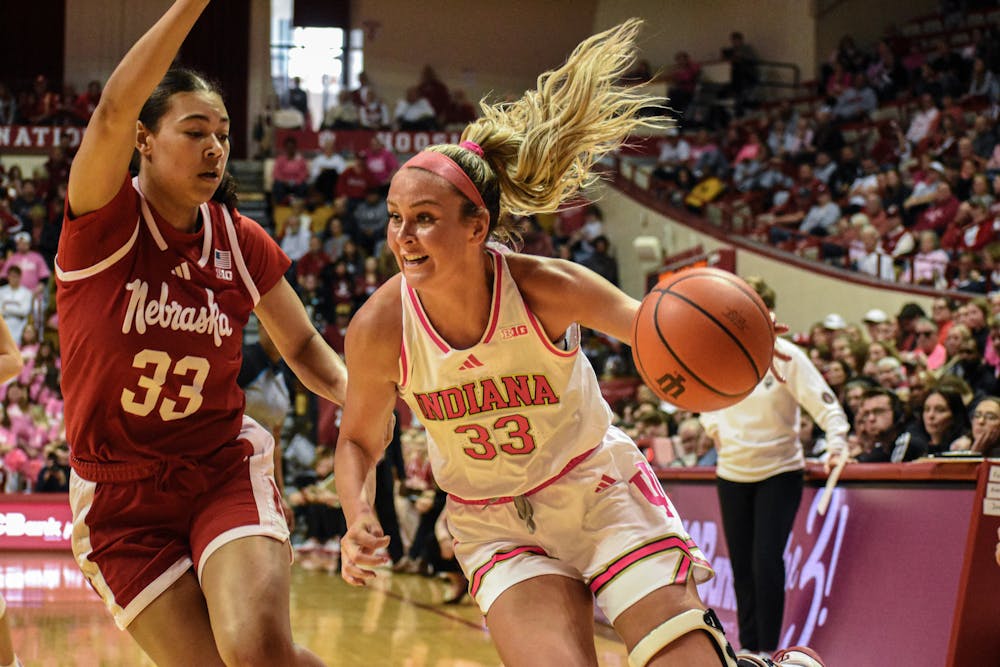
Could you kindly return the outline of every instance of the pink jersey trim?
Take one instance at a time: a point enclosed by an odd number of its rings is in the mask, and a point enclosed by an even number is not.
[[[561,350],[554,345],[549,339],[543,328],[530,310],[525,307],[525,311],[538,337],[544,344],[548,350],[559,357],[568,358],[576,356],[578,349],[575,345],[572,350]]]
[[[431,339],[441,351],[447,353],[451,351],[451,347],[439,337],[430,324],[421,304],[412,287],[407,284],[407,290],[408,296],[421,324],[425,331]]]
[[[401,341],[400,350],[400,380],[399,387],[405,387],[408,381],[408,362],[406,348],[405,336],[403,336]]]
[[[529,490],[522,495],[527,496],[532,495],[542,490],[570,472],[574,468],[596,451],[599,447],[595,447],[575,457],[569,461],[559,473],[545,481],[539,485]],[[464,499],[449,493],[451,499],[461,504],[472,505],[491,505],[510,502],[514,500],[514,496],[505,496],[493,498],[477,500]]]
[[[681,551],[680,560],[677,573],[671,583],[682,583],[686,581],[692,564],[700,564],[710,568],[708,562],[691,554],[691,548],[695,546],[693,540],[685,540],[677,536],[670,536],[642,546],[624,555],[610,565],[600,574],[591,579],[589,587],[595,595],[616,577],[633,564],[655,555],[675,550]]]
[[[488,343],[498,328],[500,312],[501,296],[501,280],[503,265],[499,253],[491,249],[486,250],[493,255],[494,262],[493,299],[491,306],[490,323],[483,338],[478,344]],[[441,338],[431,325],[419,299],[412,287],[406,284],[407,294],[424,330],[440,350],[445,353],[452,351],[451,346]]]
[[[490,324],[482,341],[483,344],[490,342],[498,326],[499,320],[501,302],[502,284],[502,272],[505,265],[498,251],[487,249],[493,256],[494,262],[494,282],[493,286],[494,296]]]
[[[545,550],[538,546],[522,546],[514,549],[508,552],[494,554],[492,558],[485,564],[477,568],[473,576],[470,592],[471,596],[475,597],[481,587],[483,578],[497,565],[522,554],[529,553],[549,557]]]

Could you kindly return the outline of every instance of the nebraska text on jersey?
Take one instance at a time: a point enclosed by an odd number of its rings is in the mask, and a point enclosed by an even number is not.
[[[216,347],[221,346],[223,337],[229,337],[233,332],[228,316],[220,311],[212,290],[206,288],[207,304],[199,307],[183,306],[175,301],[169,301],[169,289],[167,283],[161,283],[159,300],[146,300],[150,285],[143,280],[137,279],[126,284],[126,290],[131,292],[130,298],[121,331],[126,334],[131,330],[134,319],[136,333],[144,334],[148,326],[156,326],[177,331],[186,331],[212,335]]]
[[[429,420],[448,420],[506,408],[536,405],[551,405],[559,403],[559,398],[544,375],[516,375],[497,378],[487,378],[447,389],[425,393],[413,393],[424,417]]]

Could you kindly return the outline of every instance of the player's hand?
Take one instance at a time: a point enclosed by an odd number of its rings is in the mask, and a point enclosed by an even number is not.
[[[367,509],[354,521],[341,541],[341,576],[348,583],[355,586],[363,586],[375,577],[374,567],[388,565],[390,560],[386,555],[380,554],[379,550],[388,547],[390,537],[385,535],[372,511]]]

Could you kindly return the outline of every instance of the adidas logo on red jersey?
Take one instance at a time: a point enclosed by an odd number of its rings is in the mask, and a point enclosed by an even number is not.
[[[474,355],[470,354],[466,359],[464,363],[459,367],[459,370],[466,370],[483,367],[484,365],[481,361],[477,359]]]
[[[617,483],[617,480],[605,474],[602,477],[594,492],[596,493],[600,493],[616,483]]]
[[[177,276],[186,279],[190,279],[190,270],[187,262],[183,262],[172,270],[172,273]]]

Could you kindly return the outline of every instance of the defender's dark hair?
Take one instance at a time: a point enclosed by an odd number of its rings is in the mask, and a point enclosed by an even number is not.
[[[196,92],[216,93],[223,98],[220,86],[209,78],[193,70],[185,68],[171,68],[166,74],[143,105],[139,115],[139,121],[152,132],[157,132],[162,118],[170,108],[172,96],[179,93]],[[223,175],[219,186],[211,199],[233,209],[237,206],[238,201],[236,181],[227,169]]]

